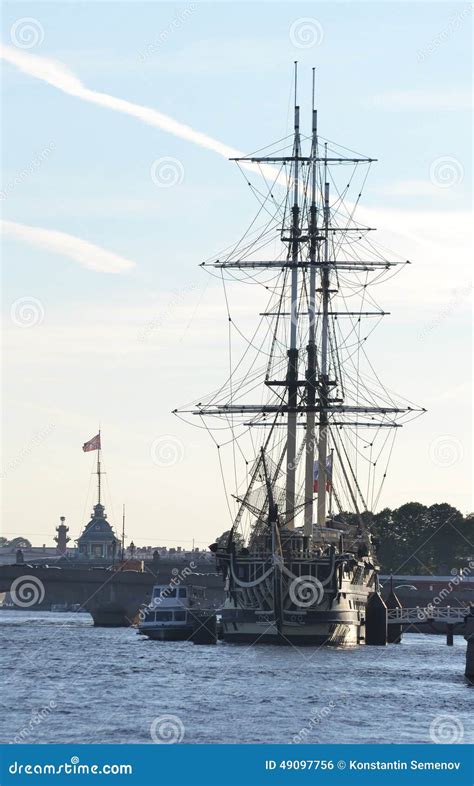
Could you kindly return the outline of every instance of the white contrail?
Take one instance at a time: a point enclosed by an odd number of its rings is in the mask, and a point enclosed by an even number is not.
[[[79,78],[60,62],[55,60],[36,55],[17,48],[0,43],[0,57],[30,76],[41,80],[68,94],[119,112],[130,115],[151,126],[158,128],[216,153],[228,159],[243,156],[241,152],[152,108],[134,103],[111,95],[86,88]],[[270,166],[264,165],[260,167],[261,172],[273,180],[277,179],[285,185],[287,180],[283,175],[278,176],[277,170]],[[242,165],[255,171],[255,165]]]
[[[97,272],[110,273],[123,273],[135,267],[135,263],[127,259],[87,241],[61,231],[40,228],[5,220],[1,220],[0,225],[4,234],[14,238],[45,249],[54,253],[69,257],[84,267]]]
[[[29,53],[11,46],[0,44],[0,53],[1,57],[27,74],[46,82],[64,92],[90,102],[95,103],[116,111],[131,115],[150,125],[161,129],[213,151],[227,158],[234,157],[241,155],[239,151],[222,143],[179,122],[170,117],[151,108],[120,99],[108,94],[88,89],[69,69],[60,62]]]

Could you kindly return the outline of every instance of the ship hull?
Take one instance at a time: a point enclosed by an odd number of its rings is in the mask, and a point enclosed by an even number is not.
[[[298,620],[283,621],[280,625],[274,620],[258,612],[224,609],[222,613],[222,639],[228,643],[265,644],[291,644],[299,646],[320,646],[324,645],[341,646],[355,646],[364,642],[365,637],[364,618],[351,612],[313,612],[304,616],[300,615]]]
[[[163,627],[151,628],[139,628],[139,633],[153,640],[160,641],[182,641],[189,640],[193,633],[193,628],[187,626],[180,628]]]
[[[332,553],[316,558],[261,563],[251,557],[232,557],[227,573],[226,601],[222,612],[222,639],[228,643],[293,645],[298,646],[355,646],[365,643],[366,611],[368,600],[375,590],[376,571],[369,558],[356,559],[347,554],[339,555]]]

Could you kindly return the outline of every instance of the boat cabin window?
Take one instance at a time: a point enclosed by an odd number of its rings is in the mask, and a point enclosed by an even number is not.
[[[160,622],[168,621],[172,621],[172,612],[168,611],[160,611],[155,613],[155,621]]]
[[[183,611],[176,611],[178,612],[174,612],[174,619],[175,621],[184,622],[186,618],[186,613]]]
[[[180,587],[178,590],[178,597],[182,598],[186,598],[187,594],[186,587]]]
[[[170,598],[177,598],[177,588],[169,586],[165,586],[163,587],[159,587],[155,588],[153,594],[154,598],[159,598],[163,599]]]

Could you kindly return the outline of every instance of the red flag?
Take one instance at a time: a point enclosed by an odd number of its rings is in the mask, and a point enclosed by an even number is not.
[[[97,435],[87,442],[83,444],[82,448],[84,452],[92,451],[101,449],[101,442],[100,431]]]

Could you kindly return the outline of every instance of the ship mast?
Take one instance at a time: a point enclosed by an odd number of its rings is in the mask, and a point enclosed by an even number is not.
[[[313,520],[315,435],[316,374],[316,315],[315,308],[316,286],[317,236],[317,207],[316,203],[317,183],[317,111],[315,107],[315,68],[312,72],[312,136],[311,159],[311,201],[309,221],[309,260],[310,264],[308,312],[309,318],[309,334],[307,350],[307,370],[306,374],[307,386],[307,399],[308,409],[306,419],[306,448],[305,483],[304,536],[312,536]]]
[[[294,117],[293,174],[293,200],[291,233],[290,237],[291,253],[291,314],[290,345],[287,353],[288,357],[288,370],[287,374],[288,388],[287,458],[286,497],[286,523],[290,530],[294,528],[295,491],[296,475],[296,451],[298,388],[298,348],[297,343],[298,313],[298,272],[300,232],[299,183],[299,158],[301,154],[300,146],[299,109],[297,105],[297,64],[295,60],[295,94]]]
[[[327,471],[326,467],[327,455],[328,420],[329,390],[330,386],[328,372],[328,352],[329,288],[329,225],[330,219],[329,196],[329,184],[327,180],[327,143],[325,143],[324,168],[324,258],[321,268],[321,299],[322,317],[319,389],[320,405],[319,422],[318,459],[318,488],[317,521],[318,527],[324,527],[326,523],[326,493]]]
[[[342,239],[369,232],[373,228],[354,223],[351,215],[342,225],[338,220],[339,206],[331,216],[330,204],[329,169],[336,165],[367,165],[377,160],[356,154],[341,154],[326,143],[321,154],[319,149],[318,116],[315,106],[315,69],[313,69],[311,155],[302,154],[300,134],[300,108],[297,103],[297,65],[295,61],[294,78],[294,122],[291,156],[278,149],[275,154],[241,156],[231,159],[246,166],[278,164],[282,169],[291,166],[291,179],[285,195],[283,221],[277,224],[282,243],[286,244],[285,258],[246,258],[253,251],[253,245],[235,249],[225,258],[202,264],[223,270],[238,269],[246,275],[262,270],[284,271],[281,296],[277,311],[264,312],[261,316],[276,317],[271,356],[277,343],[281,349],[284,372],[271,379],[270,363],[264,384],[276,392],[267,403],[237,403],[234,398],[219,400],[213,393],[208,402],[193,404],[191,409],[174,410],[176,414],[193,413],[201,418],[241,416],[244,427],[285,427],[286,439],[279,449],[280,461],[286,460],[286,483],[283,491],[285,510],[282,519],[289,529],[294,529],[297,512],[304,507],[304,534],[309,537],[313,535],[314,491],[314,464],[318,461],[317,527],[322,528],[326,526],[328,465],[328,439],[331,428],[399,428],[398,416],[422,411],[409,406],[386,405],[368,396],[363,401],[347,401],[345,389],[341,384],[341,363],[338,353],[336,335],[330,335],[330,323],[341,317],[384,316],[382,311],[364,311],[330,310],[333,293],[339,290],[339,273],[374,273],[403,263],[388,260],[369,251],[366,256],[335,252],[332,239],[337,232]],[[299,310],[302,302],[307,303],[307,344],[305,348],[305,375],[299,374],[299,360],[303,353],[299,328]],[[246,494],[239,500],[241,505],[234,524],[239,522],[244,508],[255,511],[249,499],[264,459],[263,453],[258,459]],[[290,317],[289,341],[276,339],[282,317]],[[348,492],[356,508],[351,480],[339,460]],[[304,441],[297,452],[297,426],[304,426],[306,430]],[[297,498],[296,480],[304,482],[304,506]],[[305,451],[304,479],[298,461]],[[282,310],[288,294],[291,305],[290,312]],[[335,184],[337,205],[341,197]],[[221,391],[226,395],[226,385]]]

